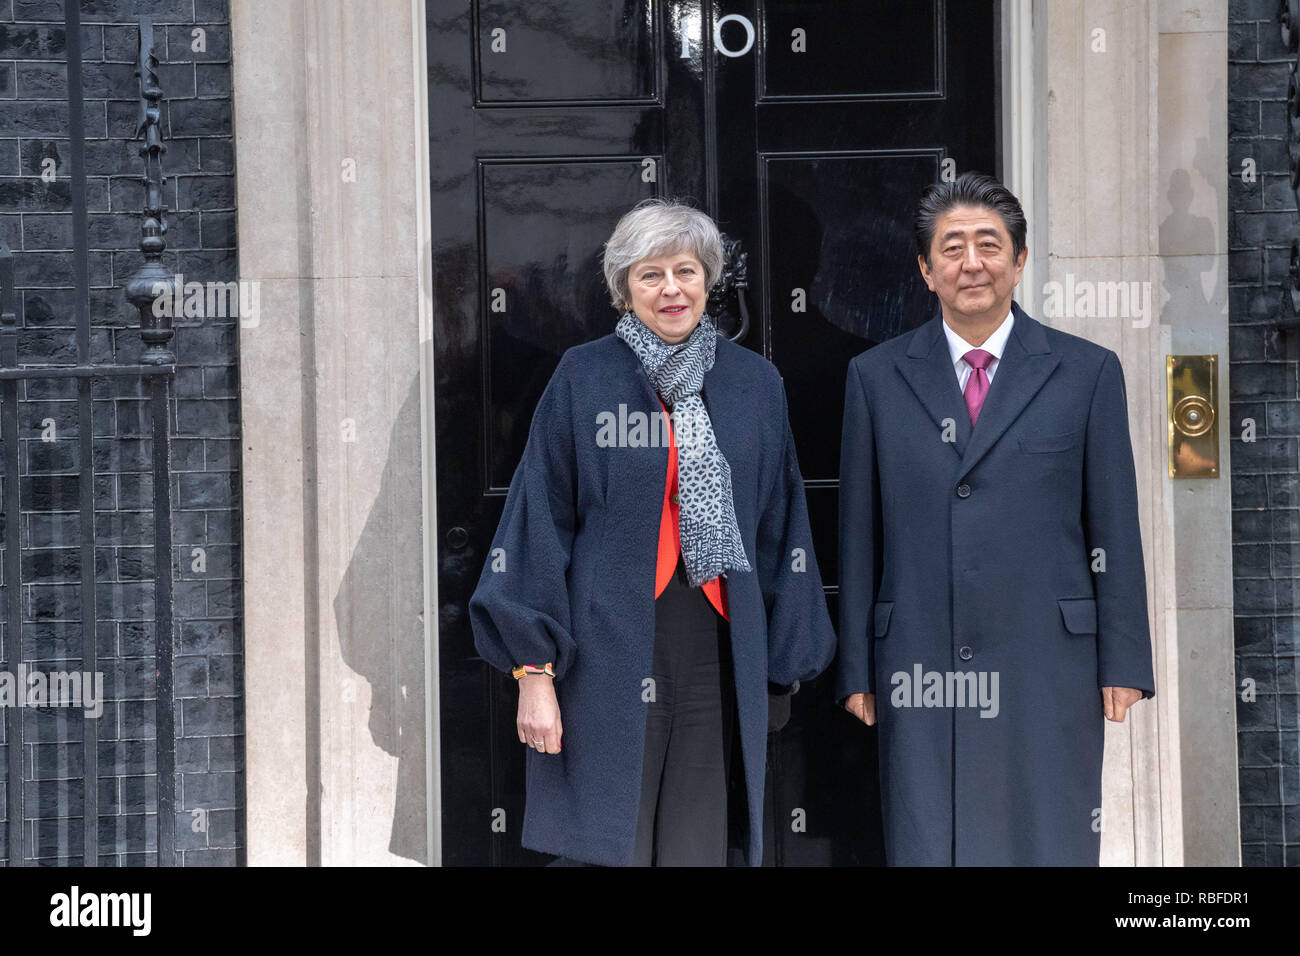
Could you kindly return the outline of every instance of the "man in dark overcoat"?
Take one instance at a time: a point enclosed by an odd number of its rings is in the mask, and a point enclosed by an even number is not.
[[[988,177],[970,173],[927,188],[918,206],[916,222],[919,270],[940,306],[928,323],[855,357],[848,369],[842,439],[839,529],[840,630],[836,696],[863,723],[878,724],[885,855],[892,865],[1098,865],[1104,720],[1123,721],[1129,705],[1155,695],[1143,560],[1123,372],[1116,354],[1088,340],[1044,327],[1011,300],[1026,261],[1025,217],[1016,196]]]

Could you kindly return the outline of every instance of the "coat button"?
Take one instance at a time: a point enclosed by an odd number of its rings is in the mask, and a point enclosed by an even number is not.
[[[957,485],[956,492],[959,498],[965,498],[969,497],[971,493],[971,489],[969,485],[965,483]]]
[[[972,659],[973,655],[972,649],[968,646],[962,646],[957,653],[962,661],[968,661]]]
[[[671,503],[675,505],[679,504],[679,495],[676,491],[670,494],[670,499]]]

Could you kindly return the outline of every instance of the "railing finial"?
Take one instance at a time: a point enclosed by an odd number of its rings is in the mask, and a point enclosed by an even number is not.
[[[145,163],[145,173],[139,178],[144,190],[142,236],[139,245],[145,261],[125,285],[126,297],[139,310],[141,336],[147,346],[141,357],[141,363],[151,365],[175,364],[175,356],[168,346],[174,334],[169,309],[162,316],[155,315],[153,304],[162,297],[172,298],[175,281],[160,263],[166,245],[164,237],[167,229],[163,191],[166,179],[162,172],[162,154],[167,150],[161,139],[161,107],[162,93],[155,68],[159,62],[153,52],[153,30],[150,16],[140,16],[139,21],[139,42],[136,74],[139,80],[139,117],[133,138],[142,141],[139,152]]]

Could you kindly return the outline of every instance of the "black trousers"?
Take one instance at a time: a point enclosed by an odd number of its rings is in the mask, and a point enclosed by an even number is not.
[[[647,702],[645,746],[633,866],[723,866],[727,864],[728,827],[727,794],[736,711],[729,624],[710,604],[702,589],[689,586],[683,562],[679,556],[676,573],[655,604],[655,639],[652,671],[654,700]]]

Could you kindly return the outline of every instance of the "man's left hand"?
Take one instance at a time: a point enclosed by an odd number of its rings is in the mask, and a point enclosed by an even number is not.
[[[1123,687],[1104,687],[1102,691],[1104,716],[1109,720],[1116,722],[1124,722],[1127,710],[1135,703],[1142,698],[1142,691],[1133,688]]]

